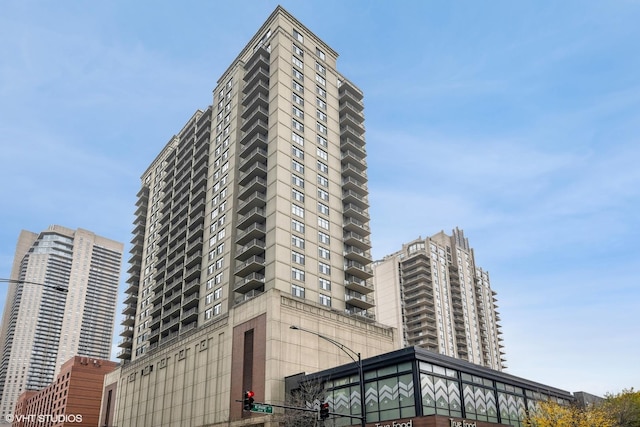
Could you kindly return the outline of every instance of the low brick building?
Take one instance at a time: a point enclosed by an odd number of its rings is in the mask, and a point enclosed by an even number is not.
[[[84,425],[97,425],[99,416],[103,387],[104,376],[116,368],[118,363],[106,360],[76,356],[63,364],[57,378],[47,387],[38,391],[27,391],[21,394],[16,404],[12,425],[18,427],[60,427]]]

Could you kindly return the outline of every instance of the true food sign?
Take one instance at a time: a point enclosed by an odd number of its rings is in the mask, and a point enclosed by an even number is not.
[[[476,421],[459,420],[455,420],[451,418],[450,419],[450,427],[477,427],[477,425]]]

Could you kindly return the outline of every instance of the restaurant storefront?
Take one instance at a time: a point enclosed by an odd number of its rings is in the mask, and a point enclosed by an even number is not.
[[[362,361],[365,387],[366,420],[369,427],[483,427],[504,425],[522,427],[524,418],[541,400],[553,400],[560,403],[570,403],[574,398],[569,392],[490,369],[461,360],[433,353],[417,347],[409,347]],[[333,416],[328,425],[342,426],[359,424],[360,408],[360,396],[359,371],[356,362],[313,374],[296,376],[295,381],[288,381],[290,393],[301,382],[321,382],[324,386],[324,401],[328,403]]]

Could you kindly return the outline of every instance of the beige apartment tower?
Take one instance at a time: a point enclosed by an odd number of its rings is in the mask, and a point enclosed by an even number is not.
[[[380,301],[384,295],[384,303],[376,306],[377,317],[380,322],[395,327],[399,332],[396,337],[398,346],[419,346],[438,353],[462,359],[500,371],[504,368],[504,357],[495,292],[490,288],[489,273],[476,265],[474,253],[462,231],[456,228],[451,235],[440,232],[426,239],[421,238],[403,245],[402,250],[384,257],[373,264],[375,289]]]
[[[394,349],[394,329],[375,323],[369,232],[368,199],[362,92],[336,70],[337,53],[279,6],[218,80],[211,106],[197,112],[167,144],[142,176],[134,226],[120,355],[123,362],[113,414],[114,425],[212,425],[232,423],[270,423],[273,419],[244,413],[239,402],[244,390],[253,390],[259,402],[284,402],[284,377],[327,368],[350,361],[340,349],[313,335],[289,329],[294,324],[334,339],[368,357]]]
[[[14,406],[19,396],[26,390],[41,390],[53,382],[65,362],[77,355],[100,359],[110,359],[116,310],[117,294],[122,264],[123,244],[97,235],[90,231],[80,229],[74,230],[55,225],[40,233],[22,231],[18,240],[11,275],[12,282],[9,286],[0,332],[1,353],[0,370],[0,423],[7,419],[6,415],[14,413]]]

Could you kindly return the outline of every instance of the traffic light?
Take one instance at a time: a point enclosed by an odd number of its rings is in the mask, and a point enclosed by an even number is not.
[[[329,416],[329,404],[327,403],[323,403],[322,405],[321,403],[319,410],[319,414],[318,418],[321,420],[326,420]]]
[[[243,409],[249,412],[252,408],[254,400],[254,394],[256,394],[252,391],[245,391],[243,398]]]

